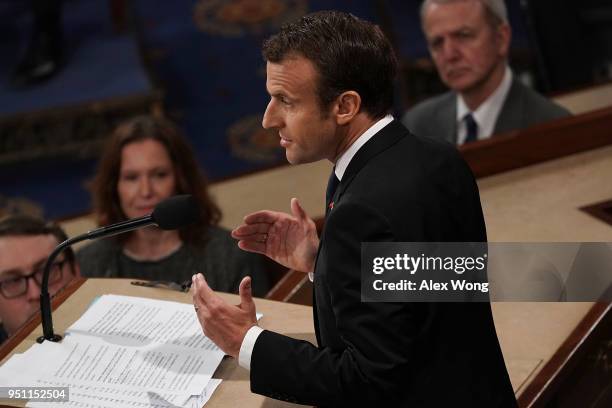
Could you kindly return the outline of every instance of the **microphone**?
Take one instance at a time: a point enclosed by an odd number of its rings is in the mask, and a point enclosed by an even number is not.
[[[78,242],[112,236],[153,225],[165,230],[172,230],[184,227],[196,221],[199,217],[199,210],[196,200],[190,195],[177,195],[158,203],[152,213],[142,217],[131,219],[96,229],[69,239],[58,245],[50,255],[46,262],[41,287],[40,301],[43,335],[36,339],[39,344],[46,340],[57,342],[61,340],[62,336],[54,333],[51,312],[51,304],[48,289],[48,283],[51,265],[57,256],[66,248]]]
[[[169,198],[159,203],[151,214],[141,217],[128,220],[107,226],[101,227],[86,233],[84,239],[89,240],[116,235],[152,225],[155,225],[164,230],[171,230],[183,227],[196,220],[198,216],[198,208],[195,199],[190,195],[178,195]]]

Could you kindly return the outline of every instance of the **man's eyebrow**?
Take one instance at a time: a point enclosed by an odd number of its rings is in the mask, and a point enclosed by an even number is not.
[[[1,271],[0,272],[0,279],[5,276],[14,277],[21,276],[22,269],[18,268],[13,268]],[[48,258],[44,257],[34,263],[32,269],[36,269],[45,265],[47,259]]]
[[[45,264],[47,259],[46,257],[41,259],[35,263],[34,262],[33,269],[46,265]]]
[[[12,278],[21,276],[20,271],[19,269],[15,268],[14,269],[0,270],[0,281],[1,281],[5,278]]]
[[[462,32],[467,31],[473,31],[475,30],[473,27],[467,26],[464,25],[456,29],[451,32],[453,34]]]
[[[456,28],[446,33],[452,35],[457,34],[463,31],[474,31],[474,27],[472,27],[467,25],[463,25],[461,26]],[[446,35],[443,33],[441,34],[437,33],[437,34],[430,36],[426,36],[426,40],[428,40],[428,41],[440,38],[442,38]]]

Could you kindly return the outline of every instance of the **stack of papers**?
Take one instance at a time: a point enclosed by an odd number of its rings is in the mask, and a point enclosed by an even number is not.
[[[15,355],[0,368],[0,385],[12,387],[69,387],[69,402],[28,402],[28,407],[160,407],[203,407],[222,380],[211,378],[224,356],[223,352],[203,334],[192,305],[173,302],[114,295],[104,295],[97,300],[80,319],[69,328],[62,343],[45,342],[34,345],[24,353]]]

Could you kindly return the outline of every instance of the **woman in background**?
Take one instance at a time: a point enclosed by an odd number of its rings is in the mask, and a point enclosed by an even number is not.
[[[160,201],[177,194],[192,194],[198,203],[201,213],[198,222],[177,231],[165,231],[155,227],[144,228],[106,239],[96,241],[80,250],[77,256],[84,277],[114,277],[178,282],[191,282],[191,276],[195,273],[203,273],[212,289],[219,291],[237,293],[239,283],[244,276],[251,276],[254,296],[264,296],[268,289],[268,280],[263,268],[262,259],[257,255],[240,250],[228,231],[217,226],[222,214],[207,192],[207,182],[199,169],[192,149],[176,127],[169,121],[148,116],[140,116],[123,123],[113,133],[105,146],[92,187],[94,208],[99,225],[108,225],[127,219],[148,215]]]

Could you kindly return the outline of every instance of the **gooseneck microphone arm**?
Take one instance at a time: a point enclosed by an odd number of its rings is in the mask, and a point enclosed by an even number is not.
[[[43,336],[37,338],[37,342],[41,343],[45,340],[56,342],[61,340],[62,336],[54,334],[51,312],[51,303],[48,288],[48,283],[51,267],[56,257],[66,248],[73,244],[87,239],[86,235],[82,235],[66,240],[56,247],[49,257],[45,265],[41,289],[40,300],[41,316],[43,332]]]
[[[41,286],[40,303],[42,320],[43,336],[38,337],[36,342],[41,343],[45,340],[56,342],[61,340],[62,336],[54,333],[51,310],[51,306],[50,295],[48,289],[48,282],[51,268],[56,257],[66,248],[74,244],[82,241],[115,235],[150,225],[156,225],[151,215],[140,217],[141,218],[132,219],[105,227],[101,227],[78,236],[69,239],[63,242],[55,248],[48,258],[45,265],[43,278]]]
[[[50,297],[48,289],[48,283],[51,268],[56,257],[66,248],[78,242],[116,235],[152,225],[157,226],[165,230],[171,230],[184,227],[199,218],[199,210],[195,199],[189,195],[179,195],[167,199],[156,206],[152,214],[142,217],[132,219],[96,229],[66,240],[57,246],[49,256],[45,265],[41,287],[40,302],[43,336],[38,337],[36,342],[41,343],[45,340],[56,342],[61,340],[62,336],[55,334],[53,328]]]
[[[147,216],[131,219],[107,226],[101,227],[86,233],[86,239],[90,240],[103,237],[108,237],[131,231],[133,230],[151,225],[156,225],[152,215],[147,215]]]

